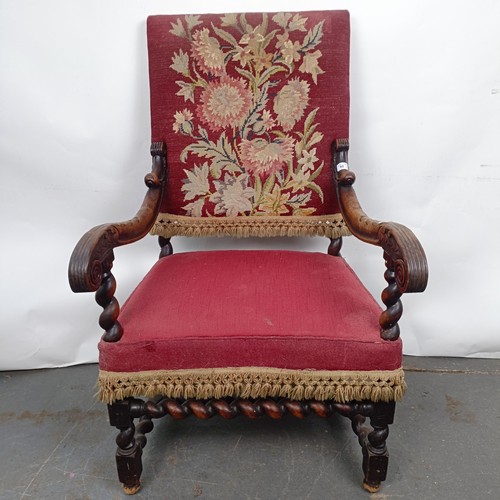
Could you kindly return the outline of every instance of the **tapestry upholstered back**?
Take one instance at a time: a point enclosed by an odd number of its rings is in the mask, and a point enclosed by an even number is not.
[[[247,236],[322,235],[334,237],[350,234],[341,217],[331,170],[331,144],[336,139],[349,139],[349,15],[347,11],[171,16],[150,16],[147,23],[151,98],[152,142],[164,142],[167,146],[168,181],[160,212],[152,233],[166,237],[177,235],[205,236],[212,235]]]

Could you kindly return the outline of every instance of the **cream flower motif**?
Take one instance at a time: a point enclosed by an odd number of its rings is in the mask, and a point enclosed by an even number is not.
[[[230,77],[224,76],[217,82],[215,81],[210,83],[203,92],[200,98],[201,103],[197,106],[197,111],[202,121],[209,126],[212,131],[215,131],[229,127],[238,127],[242,125],[250,110],[252,102],[252,93],[247,89],[244,79],[235,79]]]
[[[236,54],[233,55],[233,59],[234,61],[238,61],[240,62],[242,67],[245,68],[250,61],[251,61],[252,57],[251,49],[248,47],[244,47],[238,46],[234,49],[236,49]]]
[[[290,40],[286,40],[281,48],[281,53],[284,59],[286,64],[290,65],[294,62],[300,60],[301,55],[299,51],[301,49],[301,45],[298,41],[293,42]]]
[[[266,213],[272,215],[280,215],[290,212],[285,203],[289,200],[290,193],[282,193],[280,188],[276,183],[271,193],[264,194],[264,198],[258,208],[262,210]]]
[[[209,166],[206,162],[201,166],[194,165],[194,169],[190,170],[184,169],[184,171],[187,176],[187,180],[180,189],[185,192],[184,200],[191,200],[198,196],[204,195],[210,192],[210,188],[208,178],[209,170]]]
[[[305,150],[302,151],[302,158],[298,160],[298,164],[302,165],[301,171],[305,172],[310,169],[314,169],[314,163],[319,159],[315,156],[316,152],[316,148],[312,148],[309,152]]]
[[[299,68],[302,73],[308,73],[312,75],[313,80],[316,85],[317,83],[317,75],[325,73],[318,65],[318,60],[322,55],[321,50],[317,50],[312,53],[307,53],[304,57],[303,62]]]
[[[248,186],[248,182],[249,178],[248,174],[243,174],[237,177],[234,177],[226,173],[223,181],[214,181],[214,185],[217,190],[210,196],[210,201],[216,204],[214,214],[224,214],[229,217],[235,217],[242,213],[251,211],[252,207],[251,199],[255,194],[254,188]]]
[[[173,128],[174,132],[180,132],[186,135],[190,135],[193,130],[193,125],[192,123],[193,115],[188,109],[184,109],[184,110],[176,112],[174,116],[174,120]]]
[[[283,47],[285,43],[289,40],[289,35],[287,31],[286,31],[281,35],[282,34],[277,34],[276,37],[278,41],[276,43],[276,48],[279,49]]]
[[[256,52],[260,49],[260,44],[266,39],[259,31],[259,25],[251,31],[249,31],[242,36],[240,40],[240,45],[247,45],[252,50]],[[250,26],[248,29],[251,30]]]
[[[303,115],[309,101],[309,84],[301,79],[294,78],[280,90],[274,100],[274,105],[273,109],[277,116],[278,122],[282,127],[285,132],[291,130],[295,124]]]
[[[292,188],[292,192],[297,192],[295,191],[304,190],[308,186],[310,174],[302,169],[296,173],[292,173],[292,178],[286,186]]]
[[[292,161],[294,148],[294,139],[288,136],[281,139],[277,139],[272,142],[269,142],[263,138],[259,138],[251,140],[242,140],[239,146],[240,158],[243,166],[247,171],[252,172],[256,175],[269,174],[274,173],[282,169],[285,163]]]
[[[192,48],[192,54],[202,71],[216,75],[222,75],[225,71],[224,54],[221,49],[217,39],[209,36],[209,31],[206,27],[201,30],[195,31],[193,35]]]

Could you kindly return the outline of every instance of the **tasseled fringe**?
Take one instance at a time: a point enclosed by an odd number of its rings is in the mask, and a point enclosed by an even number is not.
[[[109,404],[127,397],[149,397],[160,396],[187,399],[191,398],[204,399],[231,397],[250,398],[283,397],[295,400],[331,400],[341,403],[357,400],[385,401],[401,401],[406,389],[403,369],[388,371],[335,371],[291,370],[255,367],[196,369],[190,370],[131,372],[123,373],[100,370],[98,382],[98,396],[101,401]]]
[[[343,236],[347,236],[351,234],[344,222],[341,214],[318,216],[288,217],[284,216],[266,217],[255,216],[249,217],[197,217],[179,216],[160,212],[150,234],[166,237],[179,236],[199,237],[216,236],[222,237],[226,236],[241,238],[245,237],[324,236],[331,238],[337,238]]]

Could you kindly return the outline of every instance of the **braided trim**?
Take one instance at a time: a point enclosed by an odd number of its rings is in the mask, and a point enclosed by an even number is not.
[[[289,236],[324,236],[332,238],[351,235],[344,221],[341,214],[318,216],[289,217],[283,216],[266,217],[262,216],[240,217],[192,217],[160,213],[152,229],[151,234],[165,237],[180,236],[196,236],[200,237],[209,236],[258,237]]]
[[[187,399],[191,398],[204,399],[230,397],[251,398],[282,397],[300,401],[313,399],[321,401],[330,400],[341,403],[358,400],[385,401],[398,401],[403,397],[406,387],[403,368],[391,371],[334,371],[294,370],[258,367],[238,367],[230,368],[167,370],[136,372],[112,372],[100,370],[98,381],[98,397],[102,402],[110,404],[127,397],[148,397],[161,396]]]

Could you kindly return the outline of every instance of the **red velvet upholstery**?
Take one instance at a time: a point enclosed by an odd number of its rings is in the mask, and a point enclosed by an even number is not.
[[[380,308],[342,258],[316,253],[281,251],[214,251],[174,254],[157,262],[124,305],[119,317],[125,333],[117,343],[100,342],[100,368],[105,371],[124,372],[253,366],[293,369],[333,370],[395,370],[402,365],[402,342],[380,340],[378,321]]]

